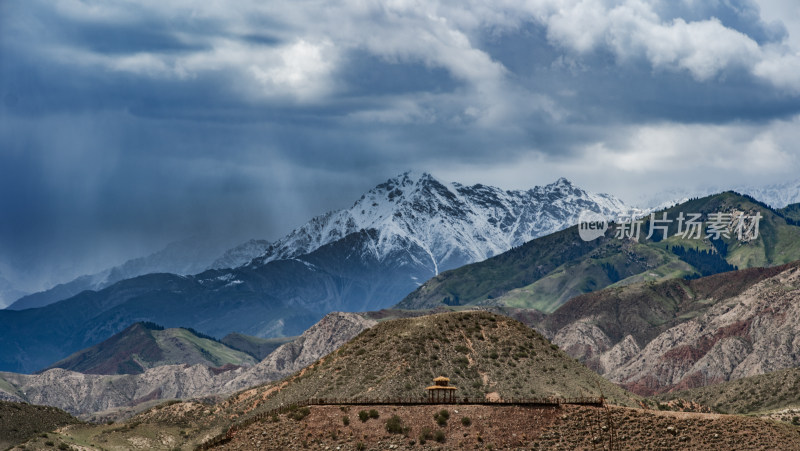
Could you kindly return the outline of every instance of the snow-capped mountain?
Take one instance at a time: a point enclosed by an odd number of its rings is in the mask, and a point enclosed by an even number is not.
[[[782,208],[788,205],[796,203],[800,203],[800,179],[795,180],[778,184],[756,186],[743,186],[732,189],[740,193],[746,194],[774,208]]]
[[[266,240],[251,239],[246,242],[228,250],[224,254],[218,258],[210,265],[209,269],[217,269],[234,268],[245,265],[254,259],[262,255],[269,250],[271,243]]]
[[[537,237],[549,234],[575,224],[581,210],[590,210],[614,217],[631,211],[622,201],[610,195],[589,193],[573,185],[564,178],[545,186],[538,186],[526,191],[509,191],[479,184],[472,186],[442,182],[427,173],[407,172],[377,186],[365,194],[348,209],[333,211],[314,218],[303,226],[271,245],[263,255],[250,264],[256,266],[278,259],[295,258],[360,230],[378,230],[378,239],[370,245],[374,257],[381,260],[409,243],[425,251],[422,264],[432,267],[434,275],[443,270],[486,259]]]

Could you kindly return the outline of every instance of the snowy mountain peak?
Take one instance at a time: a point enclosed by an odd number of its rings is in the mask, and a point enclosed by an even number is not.
[[[573,185],[569,180],[563,177],[560,177],[557,181],[552,184],[547,186],[565,186],[572,187]]]
[[[467,187],[458,183],[443,182],[426,172],[408,171],[390,179],[368,191],[348,209],[330,212],[314,218],[306,224],[275,243],[260,257],[253,260],[252,265],[261,265],[276,259],[296,258],[361,230],[376,230],[378,238],[366,248],[379,260],[411,248],[422,249],[424,255],[415,257],[420,263],[430,267],[433,273],[488,258],[535,238],[574,225],[581,210],[588,209],[610,215],[622,214],[630,210],[621,201],[609,195],[588,193],[562,178],[547,186],[538,186],[526,191],[507,191],[496,187],[479,184]]]

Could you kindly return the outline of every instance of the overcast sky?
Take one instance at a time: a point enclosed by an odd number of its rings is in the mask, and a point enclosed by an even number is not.
[[[379,1],[0,0],[0,264],[32,275],[55,274],[63,279],[154,250],[166,242],[193,234],[214,234],[237,240],[251,237],[276,239],[314,215],[350,205],[363,191],[407,169],[427,170],[441,179],[519,189],[549,183],[563,175],[586,189],[612,193],[631,203],[670,188],[771,183],[797,178],[800,167],[800,2],[793,0],[677,0]]]

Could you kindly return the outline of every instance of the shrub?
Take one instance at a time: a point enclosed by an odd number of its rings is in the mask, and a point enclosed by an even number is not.
[[[58,449],[63,450],[67,450],[71,447],[67,444],[62,442],[62,443],[59,444]]]
[[[345,416],[343,418],[342,416],[342,421],[345,426],[348,426],[350,424],[350,420],[349,417]]]
[[[404,433],[405,431],[402,420],[398,415],[393,415],[386,423],[386,431],[390,433],[397,434]]]
[[[361,451],[366,450],[366,445],[362,442],[358,442],[355,446],[356,450]]]
[[[471,425],[471,420],[470,418],[465,416],[466,417],[462,417],[461,421],[462,425],[467,427]]]
[[[49,441],[49,440],[45,442],[45,445],[51,447],[53,447],[55,445],[53,441]]]
[[[443,409],[439,412],[439,416],[442,417],[444,417],[447,421],[450,417],[450,415],[448,411],[449,410]]]
[[[310,408],[308,407],[303,407],[297,409],[291,413],[290,414],[289,416],[293,419],[297,421],[299,421],[303,419],[310,414]]]
[[[369,415],[367,411],[366,411],[363,410],[358,413],[359,418],[362,422],[366,422],[369,418]]]
[[[437,442],[442,443],[445,441],[445,433],[441,430],[437,430],[434,435],[434,438]]]
[[[379,417],[379,414],[377,410],[373,409],[372,409],[368,412],[369,418],[376,419],[380,418]]]
[[[419,443],[423,446],[426,442],[426,440],[430,440],[433,436],[430,429],[426,427],[424,428],[422,428],[422,429],[418,438],[419,438]]]

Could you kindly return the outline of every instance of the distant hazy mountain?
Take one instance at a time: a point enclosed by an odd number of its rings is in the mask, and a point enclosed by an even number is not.
[[[214,242],[205,238],[195,237],[171,243],[161,250],[147,256],[134,259],[96,274],[82,276],[64,284],[60,284],[48,290],[32,294],[19,298],[6,308],[12,310],[41,307],[71,297],[85,290],[100,290],[118,281],[146,274],[156,273],[195,274],[205,270],[225,251],[226,246]]]
[[[0,273],[0,309],[4,308],[12,303],[21,297],[26,295],[27,293],[18,289],[13,283],[4,277],[2,273]]]
[[[749,195],[775,208],[782,208],[788,205],[800,202],[800,179],[792,181],[778,184],[755,186],[740,186],[734,190],[741,193]]]
[[[732,191],[750,196],[774,208],[779,209],[791,204],[800,203],[800,179],[775,184],[763,185],[748,185],[739,183],[732,185],[709,187],[679,188],[660,191],[657,196],[639,201],[640,207],[650,210],[657,210],[687,201],[691,198],[703,197],[725,191]]]
[[[260,240],[252,239],[248,241],[228,250],[213,262],[208,269],[216,269],[235,268],[249,263],[255,258],[263,255],[269,250],[271,243],[266,240]]]

